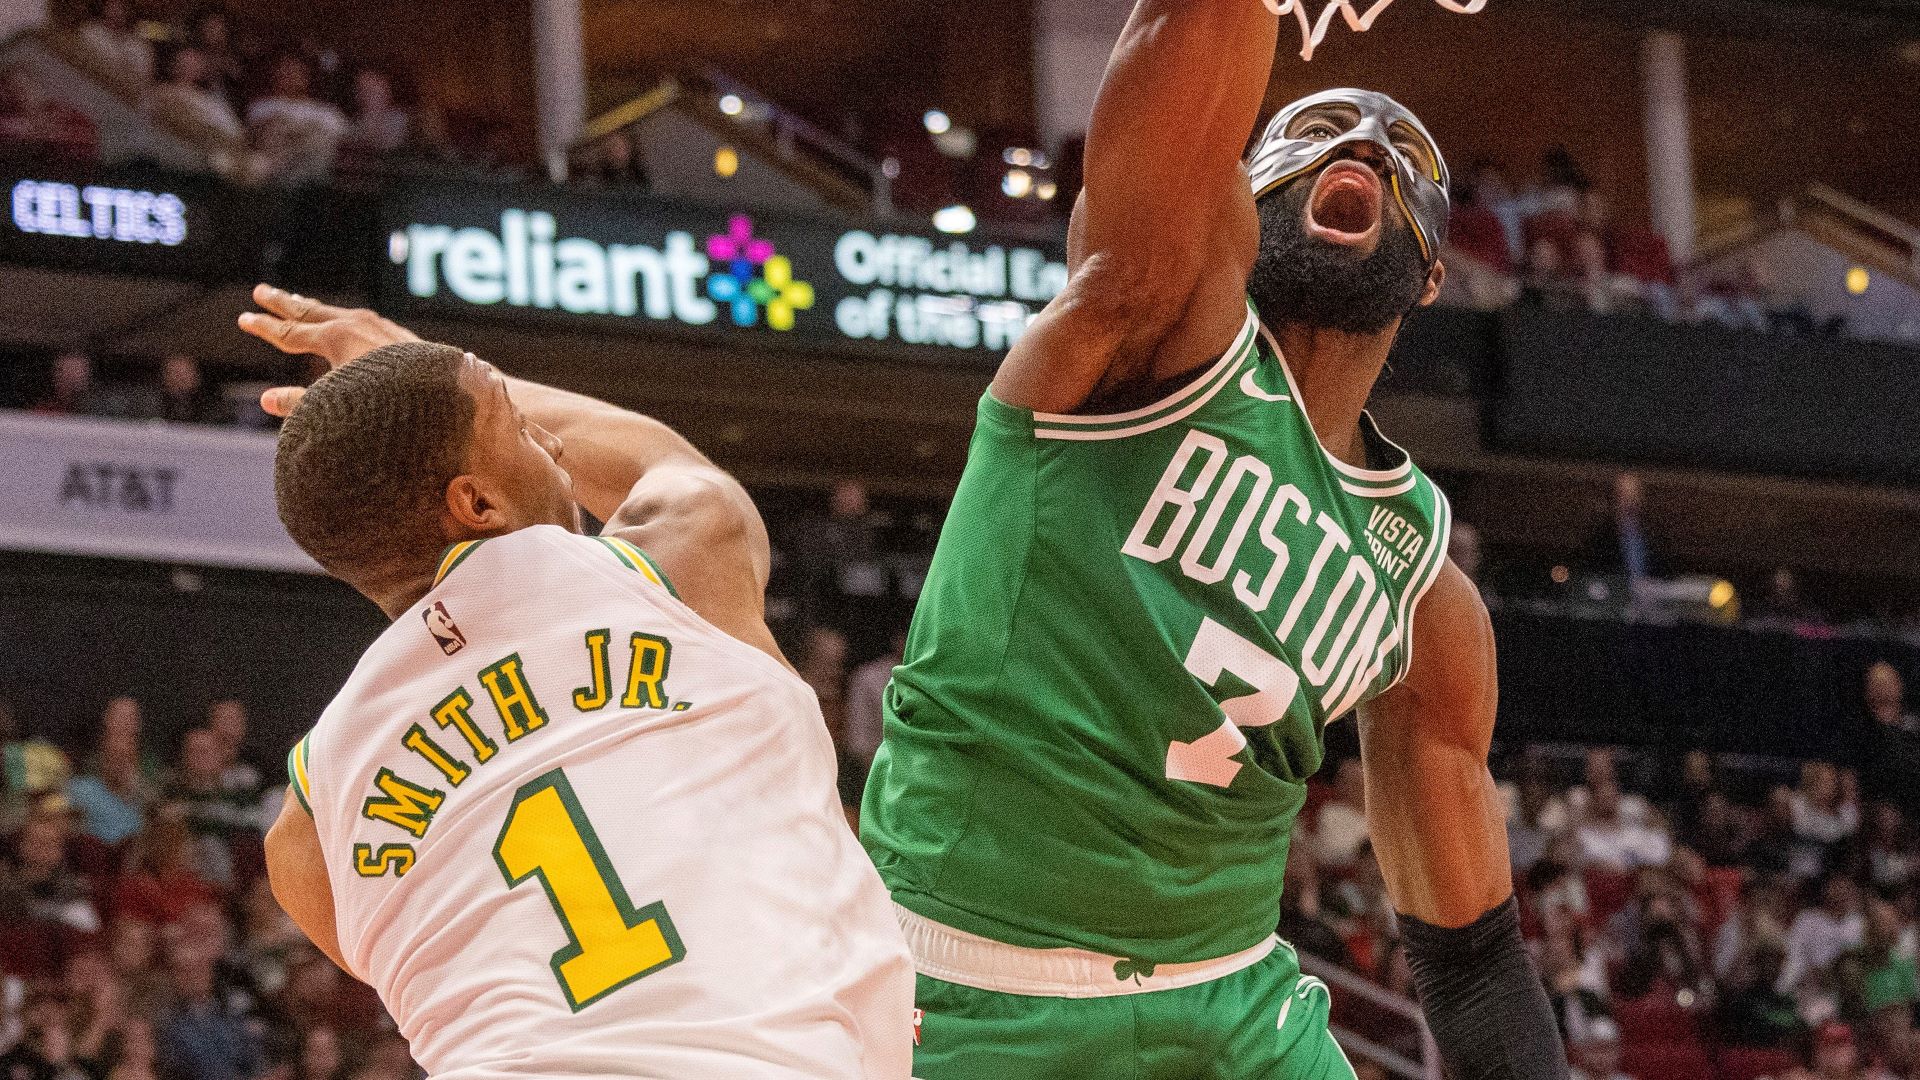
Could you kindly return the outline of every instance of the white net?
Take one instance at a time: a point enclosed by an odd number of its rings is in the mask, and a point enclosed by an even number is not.
[[[1315,49],[1323,40],[1337,12],[1354,32],[1365,32],[1394,0],[1377,0],[1362,13],[1354,7],[1352,0],[1331,0],[1314,21],[1308,14],[1308,0],[1261,0],[1269,10],[1281,17],[1292,15],[1297,19],[1302,38],[1301,58],[1310,61]],[[1449,11],[1464,14],[1478,13],[1485,5],[1487,0],[1435,0]]]

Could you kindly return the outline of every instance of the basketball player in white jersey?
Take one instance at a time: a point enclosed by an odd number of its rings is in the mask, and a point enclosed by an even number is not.
[[[420,339],[370,312],[341,310],[262,285],[241,327],[286,352],[320,354],[334,369],[307,390],[269,390],[264,405],[285,417],[274,478],[281,517],[291,536],[330,573],[367,595],[393,620],[289,759],[292,793],[266,841],[273,892],[320,949],[378,991],[422,1065],[440,1080],[622,1076],[683,1080],[905,1080],[911,1047],[913,973],[885,890],[837,805],[834,754],[814,695],[783,660],[762,615],[769,554],[763,525],[745,490],[662,423],[581,396],[504,377],[471,354]],[[599,537],[582,536],[576,501],[609,524]]]

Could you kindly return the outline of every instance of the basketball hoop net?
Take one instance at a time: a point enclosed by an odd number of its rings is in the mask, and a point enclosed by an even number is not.
[[[1351,30],[1364,33],[1394,0],[1376,0],[1363,14],[1356,10],[1351,0],[1330,0],[1316,21],[1310,20],[1307,10],[1307,0],[1262,0],[1263,4],[1277,16],[1295,15],[1302,37],[1301,58],[1310,61],[1316,47],[1322,42],[1336,13],[1340,14]],[[1443,7],[1452,12],[1463,14],[1477,13],[1485,6],[1486,0],[1435,0]]]

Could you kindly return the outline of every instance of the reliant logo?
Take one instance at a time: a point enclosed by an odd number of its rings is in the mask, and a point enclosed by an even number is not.
[[[499,230],[411,224],[390,236],[389,255],[393,263],[405,266],[408,292],[421,299],[436,298],[442,285],[458,299],[474,305],[504,304],[587,314],[634,316],[643,312],[648,318],[703,325],[713,322],[719,310],[701,288],[712,267],[689,232],[670,231],[659,248],[638,244],[603,244],[581,237],[556,238],[556,221],[550,213],[509,209],[501,211]]]
[[[772,242],[754,237],[751,219],[743,215],[732,217],[727,233],[709,237],[707,247],[708,256],[726,268],[707,279],[708,297],[729,307],[734,324],[747,328],[757,324],[761,309],[765,308],[767,324],[778,332],[793,329],[796,311],[810,309],[815,301],[812,284],[795,278],[790,259],[776,253]]]
[[[187,237],[186,206],[175,194],[91,185],[84,188],[65,183],[27,179],[16,182],[11,193],[12,222],[23,233],[178,247]]]
[[[732,215],[721,231],[673,229],[641,208],[631,214],[595,216],[588,230],[652,242],[640,243],[562,235],[553,213],[509,207],[498,211],[499,228],[416,223],[397,228],[389,237],[389,258],[404,274],[406,292],[421,300],[543,309],[582,315],[640,317],[698,327],[712,324],[836,335],[849,339],[962,349],[1006,350],[1067,280],[1066,265],[1041,249],[933,241],[919,236],[853,230],[825,235],[797,230],[777,244],[746,214]]]

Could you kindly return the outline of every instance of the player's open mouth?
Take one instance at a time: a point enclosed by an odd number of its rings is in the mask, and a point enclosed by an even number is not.
[[[1330,164],[1317,177],[1308,202],[1305,225],[1307,233],[1328,242],[1370,253],[1378,243],[1382,219],[1383,191],[1380,179],[1372,168],[1353,160],[1342,160]]]

